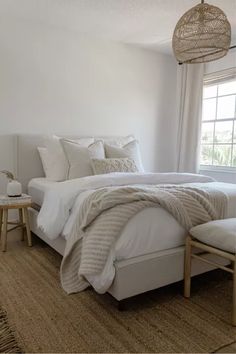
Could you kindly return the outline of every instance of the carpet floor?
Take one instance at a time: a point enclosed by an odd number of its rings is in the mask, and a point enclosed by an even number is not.
[[[10,325],[14,328],[19,345],[26,352],[73,352],[77,353],[88,352],[112,353],[117,352],[182,352],[214,352],[236,341],[236,329],[231,326],[231,307],[232,283],[230,278],[227,274],[217,271],[195,278],[193,282],[191,299],[187,300],[182,297],[182,284],[176,284],[138,296],[128,301],[128,309],[122,313],[118,311],[114,299],[108,295],[99,295],[90,289],[80,293],[68,296],[61,289],[59,281],[59,269],[61,258],[58,254],[44,244],[38,242],[30,249],[21,243],[17,241],[15,247],[9,247],[8,251],[0,256],[0,305],[7,312]]]

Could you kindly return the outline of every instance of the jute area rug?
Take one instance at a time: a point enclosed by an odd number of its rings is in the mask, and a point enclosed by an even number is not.
[[[22,352],[18,345],[15,337],[13,332],[8,323],[7,317],[7,313],[5,311],[0,308],[0,353],[18,353]]]
[[[81,293],[68,296],[62,291],[59,280],[59,269],[61,258],[58,254],[44,244],[38,242],[30,249],[17,240],[14,247],[9,247],[8,251],[0,257],[0,305],[8,313],[8,321],[15,332],[17,341],[24,352],[39,352],[43,353],[62,352],[98,352],[102,353],[127,352],[151,353],[172,352],[190,353],[195,352],[213,352],[236,341],[236,330],[230,325],[231,315],[231,306],[232,284],[230,277],[224,273],[217,271],[195,278],[193,282],[191,299],[187,300],[182,297],[182,284],[175,284],[137,297],[128,301],[128,309],[122,313],[118,311],[114,299],[108,295],[99,295],[90,289]]]

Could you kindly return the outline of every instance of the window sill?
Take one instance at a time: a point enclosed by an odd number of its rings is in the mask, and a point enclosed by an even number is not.
[[[223,173],[236,174],[236,167],[234,167],[214,166],[200,165],[200,171],[205,171],[214,172]]]

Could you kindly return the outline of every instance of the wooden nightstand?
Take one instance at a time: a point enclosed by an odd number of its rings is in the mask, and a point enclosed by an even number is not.
[[[26,231],[28,246],[32,247],[31,231],[30,231],[28,211],[28,207],[31,207],[32,203],[31,201],[31,197],[25,194],[20,197],[16,197],[0,196],[0,238],[2,245],[2,251],[5,252],[7,247],[7,233],[18,228],[22,228],[22,233],[21,235],[23,241],[24,239],[24,231]],[[12,209],[18,209],[19,215],[19,221],[15,222],[8,222],[8,210]],[[9,229],[8,230],[8,225],[16,225]]]

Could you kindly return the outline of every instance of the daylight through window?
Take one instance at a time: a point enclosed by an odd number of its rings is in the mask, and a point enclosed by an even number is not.
[[[204,84],[203,97],[202,123],[201,146],[201,165],[213,166],[236,167],[236,78],[227,80],[227,81],[211,84]]]

